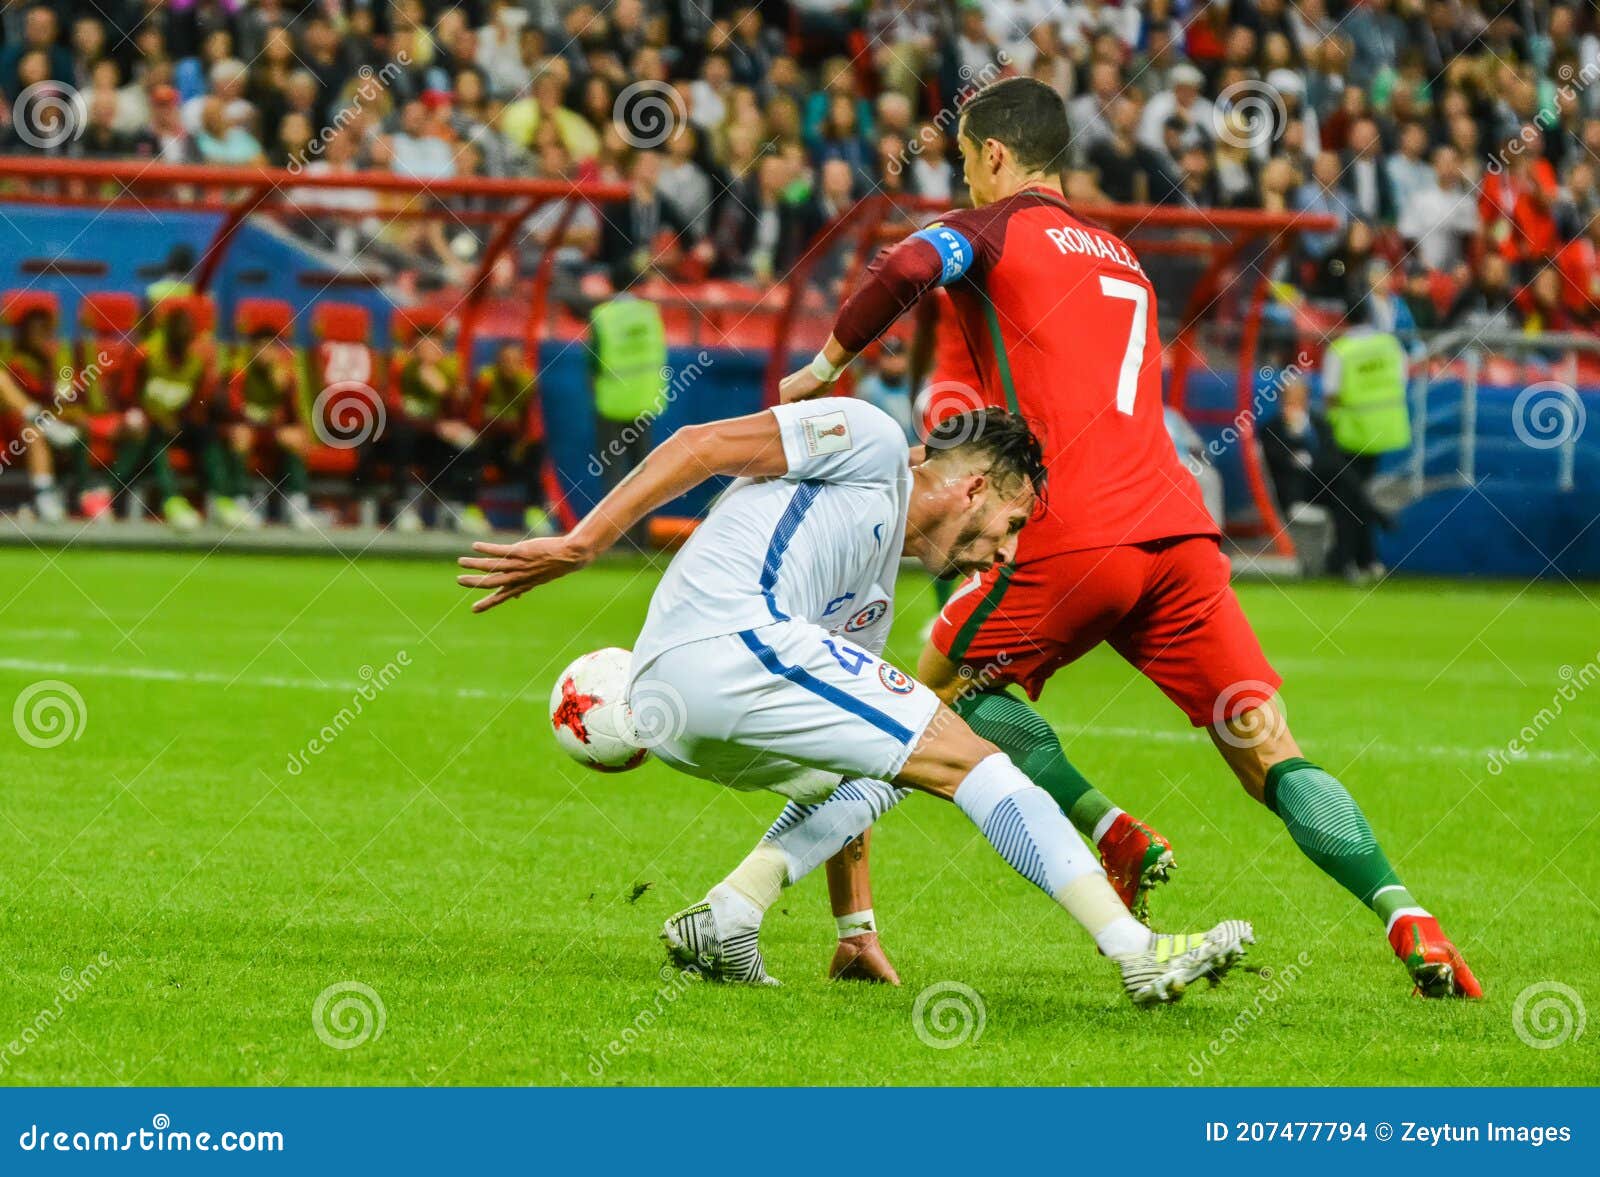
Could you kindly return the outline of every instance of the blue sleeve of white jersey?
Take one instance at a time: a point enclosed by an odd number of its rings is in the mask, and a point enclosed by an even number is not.
[[[964,276],[975,261],[975,253],[971,242],[959,231],[947,225],[942,224],[923,229],[911,235],[911,239],[920,239],[931,245],[939,255],[942,263],[942,270],[937,285],[944,286]]]

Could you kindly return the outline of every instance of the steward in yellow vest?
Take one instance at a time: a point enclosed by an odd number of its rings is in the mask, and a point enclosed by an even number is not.
[[[1341,450],[1351,454],[1376,455],[1410,447],[1411,431],[1406,395],[1407,381],[1407,359],[1399,339],[1390,333],[1360,327],[1337,338],[1328,348],[1323,371],[1323,391],[1335,442]]]

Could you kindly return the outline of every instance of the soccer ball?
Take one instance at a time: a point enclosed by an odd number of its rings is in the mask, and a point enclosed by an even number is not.
[[[648,749],[638,744],[626,694],[631,658],[630,650],[612,647],[585,654],[571,663],[560,675],[550,697],[550,719],[558,745],[575,761],[599,772],[620,772],[638,767],[648,756]]]

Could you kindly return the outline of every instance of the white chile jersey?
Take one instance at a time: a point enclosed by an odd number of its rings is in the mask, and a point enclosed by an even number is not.
[[[912,479],[905,433],[885,412],[860,400],[830,397],[774,407],[788,464],[787,474],[777,478],[736,480],[723,494],[666,571],[655,592],[633,654],[634,677],[665,651],[698,640],[751,630],[790,619],[814,623],[880,655],[889,630],[895,581],[904,540]]]

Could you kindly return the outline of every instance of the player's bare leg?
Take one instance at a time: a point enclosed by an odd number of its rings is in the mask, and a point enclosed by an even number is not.
[[[865,868],[871,836],[870,828],[853,839],[827,863],[827,878],[839,940],[829,971],[830,979],[864,981],[899,986],[900,978],[880,944],[871,893],[870,875]]]
[[[1419,994],[1430,997],[1482,997],[1482,990],[1465,961],[1434,919],[1411,895],[1381,849],[1362,810],[1340,781],[1302,756],[1276,697],[1209,729],[1214,743],[1247,791],[1283,820],[1292,838],[1310,860],[1384,920],[1391,947],[1409,971]]]

